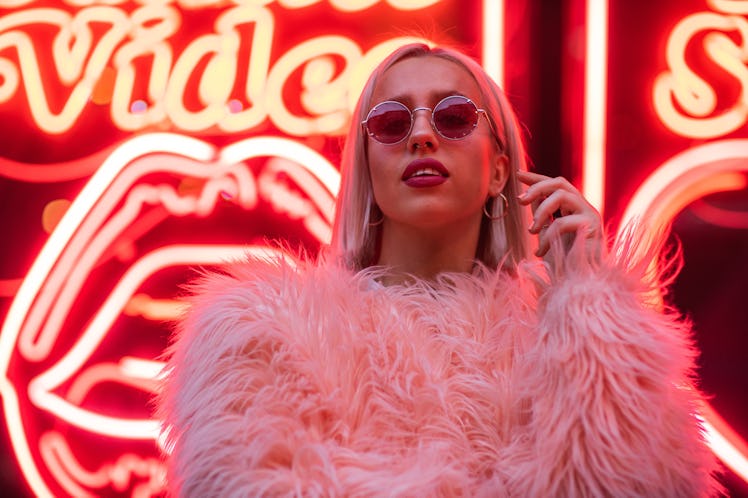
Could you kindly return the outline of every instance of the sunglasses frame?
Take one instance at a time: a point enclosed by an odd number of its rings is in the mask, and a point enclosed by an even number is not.
[[[415,120],[415,113],[420,110],[431,111],[430,122],[433,130],[441,137],[448,140],[461,140],[473,133],[479,121],[480,115],[484,115],[494,136],[499,144],[500,147],[503,151],[503,144],[496,134],[494,127],[485,110],[479,107],[470,99],[461,95],[449,95],[441,100],[431,108],[427,107],[417,107],[411,110],[404,104],[398,101],[392,100],[383,101],[375,105],[368,113],[366,119],[361,122],[362,127],[369,137],[378,143],[385,145],[396,145],[407,139],[411,135]],[[443,134],[436,125],[434,119],[434,110],[446,101],[455,98],[459,98],[472,105],[478,117],[473,125],[466,134],[459,137],[452,138]],[[372,114],[376,109],[385,104],[396,104],[403,107],[410,114],[410,125],[403,137],[395,142],[381,142],[369,129],[368,122]]]

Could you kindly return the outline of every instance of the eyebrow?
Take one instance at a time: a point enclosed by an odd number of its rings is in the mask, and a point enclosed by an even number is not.
[[[441,90],[439,91],[435,91],[430,93],[428,98],[430,102],[434,105],[446,97],[455,95],[466,96],[461,91],[455,90]],[[393,100],[405,104],[409,105],[413,103],[413,100],[410,95],[406,94],[401,94],[392,97],[386,100]]]

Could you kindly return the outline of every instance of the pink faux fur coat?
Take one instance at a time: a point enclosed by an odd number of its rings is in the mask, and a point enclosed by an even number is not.
[[[713,477],[716,461],[705,445],[695,413],[701,395],[691,386],[694,355],[689,328],[673,314],[646,304],[652,288],[647,264],[654,251],[622,244],[599,266],[572,255],[552,273],[539,263],[524,263],[515,275],[485,271],[476,275],[451,275],[438,283],[385,287],[377,284],[371,271],[353,274],[328,263],[307,264],[297,269],[283,263],[249,262],[228,266],[224,273],[207,276],[196,286],[191,309],[175,335],[157,414],[164,420],[170,488],[176,495],[202,497],[300,496],[351,497],[381,496],[642,497],[687,497],[712,495],[720,489]]]

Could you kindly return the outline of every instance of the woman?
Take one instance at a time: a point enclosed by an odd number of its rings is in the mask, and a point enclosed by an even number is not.
[[[477,64],[457,52],[415,45],[400,48],[375,70],[361,95],[343,156],[342,181],[333,240],[326,257],[293,270],[283,263],[251,262],[234,265],[196,285],[192,307],[175,336],[159,407],[166,429],[170,485],[176,493],[194,496],[701,496],[717,493],[714,458],[705,446],[695,412],[701,397],[692,385],[694,352],[686,325],[647,302],[657,283],[645,278],[656,249],[628,239],[606,252],[599,215],[567,181],[527,172],[518,124],[502,93]],[[532,235],[537,235],[537,251],[547,262],[529,256]],[[528,228],[523,212],[532,205],[533,219]]]

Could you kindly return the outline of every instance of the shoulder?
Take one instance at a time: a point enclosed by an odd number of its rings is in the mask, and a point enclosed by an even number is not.
[[[208,371],[226,358],[243,357],[246,351],[258,348],[270,351],[302,342],[318,328],[309,323],[320,323],[321,317],[334,316],[352,312],[360,306],[356,294],[360,286],[359,277],[344,269],[324,262],[296,261],[289,258],[268,259],[249,259],[224,265],[214,271],[205,271],[186,288],[185,305],[181,317],[176,323],[168,345],[163,356],[172,368],[188,377],[202,374],[201,369]]]
[[[296,301],[311,299],[316,293],[333,294],[338,293],[346,295],[367,284],[361,282],[362,278],[346,269],[323,260],[300,260],[284,254],[261,259],[249,257],[245,260],[228,263],[212,271],[202,271],[198,277],[185,287],[186,293],[185,297],[186,305],[183,320],[220,312],[225,317],[237,313],[243,316],[262,314],[266,312],[276,313],[280,309],[293,308]]]

